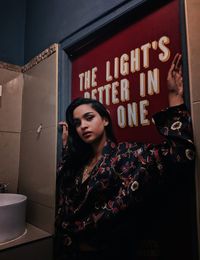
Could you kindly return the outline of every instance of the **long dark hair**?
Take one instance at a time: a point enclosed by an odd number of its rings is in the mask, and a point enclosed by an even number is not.
[[[105,128],[107,138],[112,141],[116,143],[116,139],[114,134],[113,132],[112,123],[110,115],[108,111],[101,103],[96,100],[88,98],[75,98],[77,99],[73,100],[69,106],[66,111],[66,121],[68,125],[69,136],[68,139],[68,167],[72,168],[73,169],[82,167],[88,161],[92,154],[92,152],[91,145],[84,143],[81,139],[77,133],[74,123],[73,113],[76,108],[81,105],[86,104],[90,105],[102,118],[106,118],[108,120],[108,124]]]

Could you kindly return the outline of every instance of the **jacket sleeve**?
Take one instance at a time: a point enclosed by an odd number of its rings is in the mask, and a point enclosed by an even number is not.
[[[92,227],[93,228],[103,221],[110,219],[121,211],[125,209],[130,205],[134,205],[145,193],[151,191],[154,184],[159,184],[160,180],[167,175],[170,168],[173,165],[174,172],[181,172],[179,170],[194,164],[194,147],[192,139],[192,132],[191,119],[189,113],[184,105],[173,107],[171,107],[154,115],[153,119],[158,130],[166,139],[160,144],[156,145],[150,144],[142,145],[136,150],[129,149],[128,157],[130,160],[128,167],[118,173],[116,172],[121,180],[121,185],[116,196],[100,207],[95,207],[91,213],[87,218],[73,222],[73,224],[68,226],[69,230],[76,232]],[[135,168],[135,164],[130,161],[134,159],[137,164],[137,171]]]

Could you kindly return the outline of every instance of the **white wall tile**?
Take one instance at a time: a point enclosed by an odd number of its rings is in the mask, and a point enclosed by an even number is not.
[[[197,145],[197,149],[199,152],[199,157],[200,155],[200,127],[200,102],[195,102],[197,103],[193,103],[192,108],[193,125],[194,136],[196,147]]]
[[[22,73],[18,73],[14,72],[15,77],[17,73],[17,77],[11,79],[4,84],[2,86],[2,95],[0,98],[0,131],[15,132],[20,132],[21,130],[21,122],[22,102],[22,98],[23,82],[24,82]],[[7,72],[10,73],[10,71]]]
[[[8,192],[15,193],[17,192],[18,182],[19,162],[20,142],[20,134],[18,133],[12,133],[0,132],[0,148],[1,146],[0,153],[0,182],[6,183],[10,184],[8,186]]]
[[[0,68],[0,84],[5,84],[14,79],[15,78],[17,78],[21,73],[19,72],[4,68]]]
[[[187,40],[188,54],[189,72],[190,84],[191,94],[191,98],[192,102],[199,101],[200,101],[200,89],[199,85],[200,79],[200,75],[199,71],[200,65],[200,58],[199,60],[200,52],[199,44],[200,40],[199,26],[200,6],[200,1],[198,0],[186,0],[185,2],[186,14],[186,22]]]
[[[27,208],[27,222],[32,224],[49,233],[52,234],[54,233],[55,215],[55,210],[54,208],[50,208],[40,204],[32,201],[28,199]]]
[[[199,26],[200,6],[200,0],[184,0],[185,6],[186,27],[187,37],[187,49],[188,55],[189,73],[190,93],[192,108],[193,123],[194,133],[194,137],[196,148],[196,167],[195,171],[196,181],[196,202],[197,226],[198,244],[198,248],[200,248],[200,180],[199,176],[200,170],[200,138],[199,140],[200,132],[200,123],[199,119],[200,109],[200,87],[199,89],[200,75],[199,71],[200,63],[200,58],[199,60],[200,52],[199,44],[200,40]]]
[[[54,127],[42,129],[41,133],[37,135],[36,131],[27,131],[21,133],[21,142],[20,163],[19,184],[19,188],[20,192],[27,195],[29,199],[42,205],[49,207],[53,207],[55,202],[55,188],[56,166],[56,133],[57,129]]]
[[[52,126],[56,125],[57,88],[57,83],[56,70],[57,66],[56,59],[56,52],[49,57],[44,60],[24,74],[24,88],[23,95],[22,118],[22,131],[26,131],[32,129],[36,129],[41,123],[45,127]]]

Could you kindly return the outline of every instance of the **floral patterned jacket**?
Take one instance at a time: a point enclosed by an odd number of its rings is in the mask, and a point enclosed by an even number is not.
[[[131,143],[125,142],[116,144],[108,140],[103,150],[102,156],[92,171],[90,176],[83,184],[81,181],[82,177],[81,170],[71,183],[67,183],[65,177],[67,169],[64,170],[65,161],[64,157],[58,168],[57,187],[57,203],[56,226],[57,233],[62,239],[65,245],[69,246],[72,242],[74,235],[90,229],[97,229],[100,224],[117,216],[119,212],[126,210],[129,206],[133,207],[137,204],[157,185],[161,182],[168,173],[168,166],[173,164],[173,168],[180,167],[184,167],[194,161],[194,147],[192,139],[191,117],[183,104],[179,106],[172,107],[158,113],[153,118],[159,132],[165,137],[165,141],[158,145],[150,144]]]

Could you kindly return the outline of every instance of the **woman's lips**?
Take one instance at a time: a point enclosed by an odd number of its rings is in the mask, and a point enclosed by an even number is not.
[[[81,135],[84,137],[88,137],[93,133],[91,132],[87,131],[89,132],[85,132]]]

